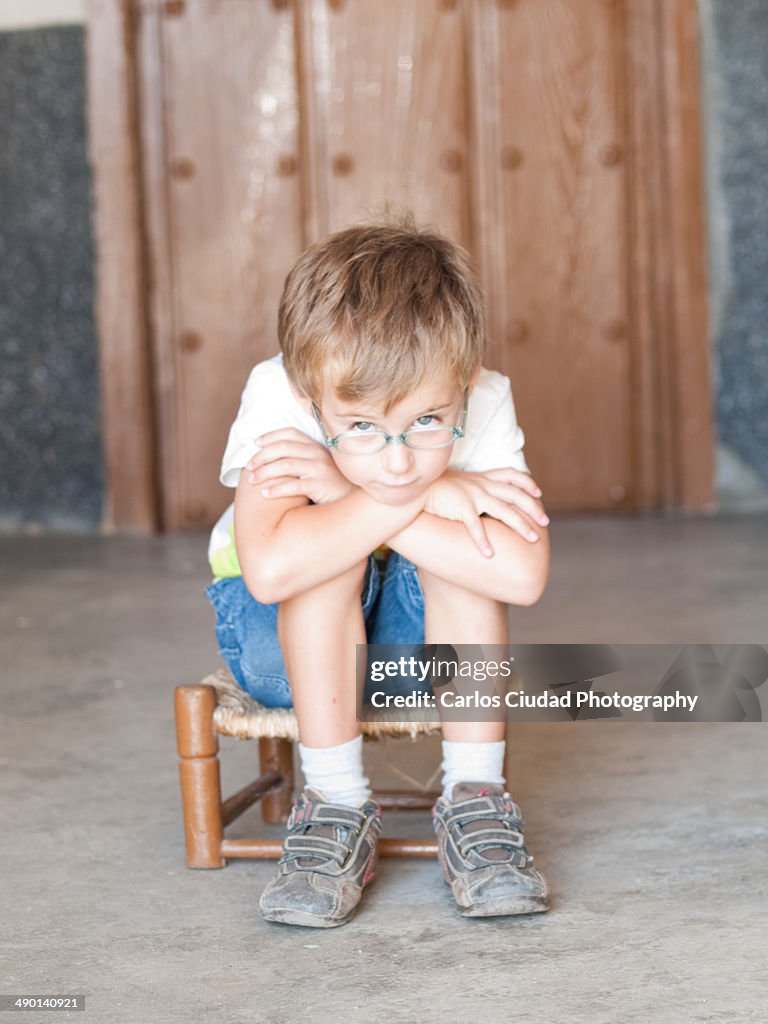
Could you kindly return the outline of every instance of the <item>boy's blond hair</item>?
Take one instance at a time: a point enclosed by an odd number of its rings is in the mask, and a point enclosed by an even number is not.
[[[485,313],[483,299],[467,251],[432,230],[418,228],[410,214],[397,220],[356,226],[335,233],[305,250],[286,278],[278,315],[278,335],[287,374],[299,392],[318,402],[327,384],[341,401],[380,400],[386,413],[417,386],[448,370],[463,389],[481,362],[485,343]]]

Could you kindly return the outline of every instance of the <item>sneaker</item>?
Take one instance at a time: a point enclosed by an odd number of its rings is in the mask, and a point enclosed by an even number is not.
[[[433,822],[438,838],[438,853],[446,883],[451,887],[458,910],[464,916],[495,916],[545,912],[550,906],[546,880],[540,872],[532,867],[533,859],[524,846],[522,812],[502,786],[479,782],[462,782],[454,785],[451,802],[439,797],[432,810]]]
[[[288,833],[285,839],[276,877],[267,885],[261,896],[259,906],[264,919],[275,922],[313,927],[334,927],[347,923],[357,910],[364,889],[373,879],[378,856],[378,840],[381,829],[381,808],[375,800],[369,799],[358,809],[330,802],[316,789],[307,786],[294,803],[287,824]]]

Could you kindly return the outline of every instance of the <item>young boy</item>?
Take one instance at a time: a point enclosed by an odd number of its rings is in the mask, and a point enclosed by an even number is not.
[[[483,300],[464,249],[406,219],[399,223],[352,227],[308,248],[287,276],[277,319],[281,354],[253,367],[223,457],[220,482],[236,488],[235,500],[214,529],[209,550],[215,582],[205,591],[216,611],[219,648],[239,683],[264,705],[295,707],[306,786],[293,806],[278,872],[260,898],[261,913],[270,921],[317,927],[339,926],[352,918],[377,863],[381,813],[362,769],[362,738],[356,714],[356,645],[360,643],[507,643],[506,605],[537,602],[549,574],[548,520],[525,462],[508,378],[480,366],[486,338]],[[504,774],[505,722],[443,722],[443,791],[433,810],[442,868],[461,914],[468,916],[519,914],[549,909],[547,885],[524,846],[520,809],[506,792]],[[382,578],[372,553],[384,544],[391,551]]]

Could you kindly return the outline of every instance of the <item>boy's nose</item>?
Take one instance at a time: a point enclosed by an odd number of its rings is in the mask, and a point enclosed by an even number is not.
[[[394,476],[405,475],[410,471],[413,465],[413,451],[406,445],[402,441],[398,442],[392,442],[388,443],[382,454],[383,466],[386,471]]]

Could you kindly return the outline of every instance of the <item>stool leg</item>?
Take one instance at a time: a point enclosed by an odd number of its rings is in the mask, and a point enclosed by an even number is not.
[[[276,738],[259,738],[260,769],[262,774],[268,771],[277,771],[284,777],[284,785],[280,790],[262,797],[260,802],[264,821],[268,823],[286,822],[292,806],[294,790],[293,755],[293,744],[291,740]]]
[[[223,831],[221,805],[221,792],[217,737],[213,730],[213,714],[217,701],[215,688],[208,685],[178,686],[175,691],[175,708],[178,752],[180,757],[179,769],[186,845],[186,865],[191,868],[221,868],[227,864],[221,853]]]

